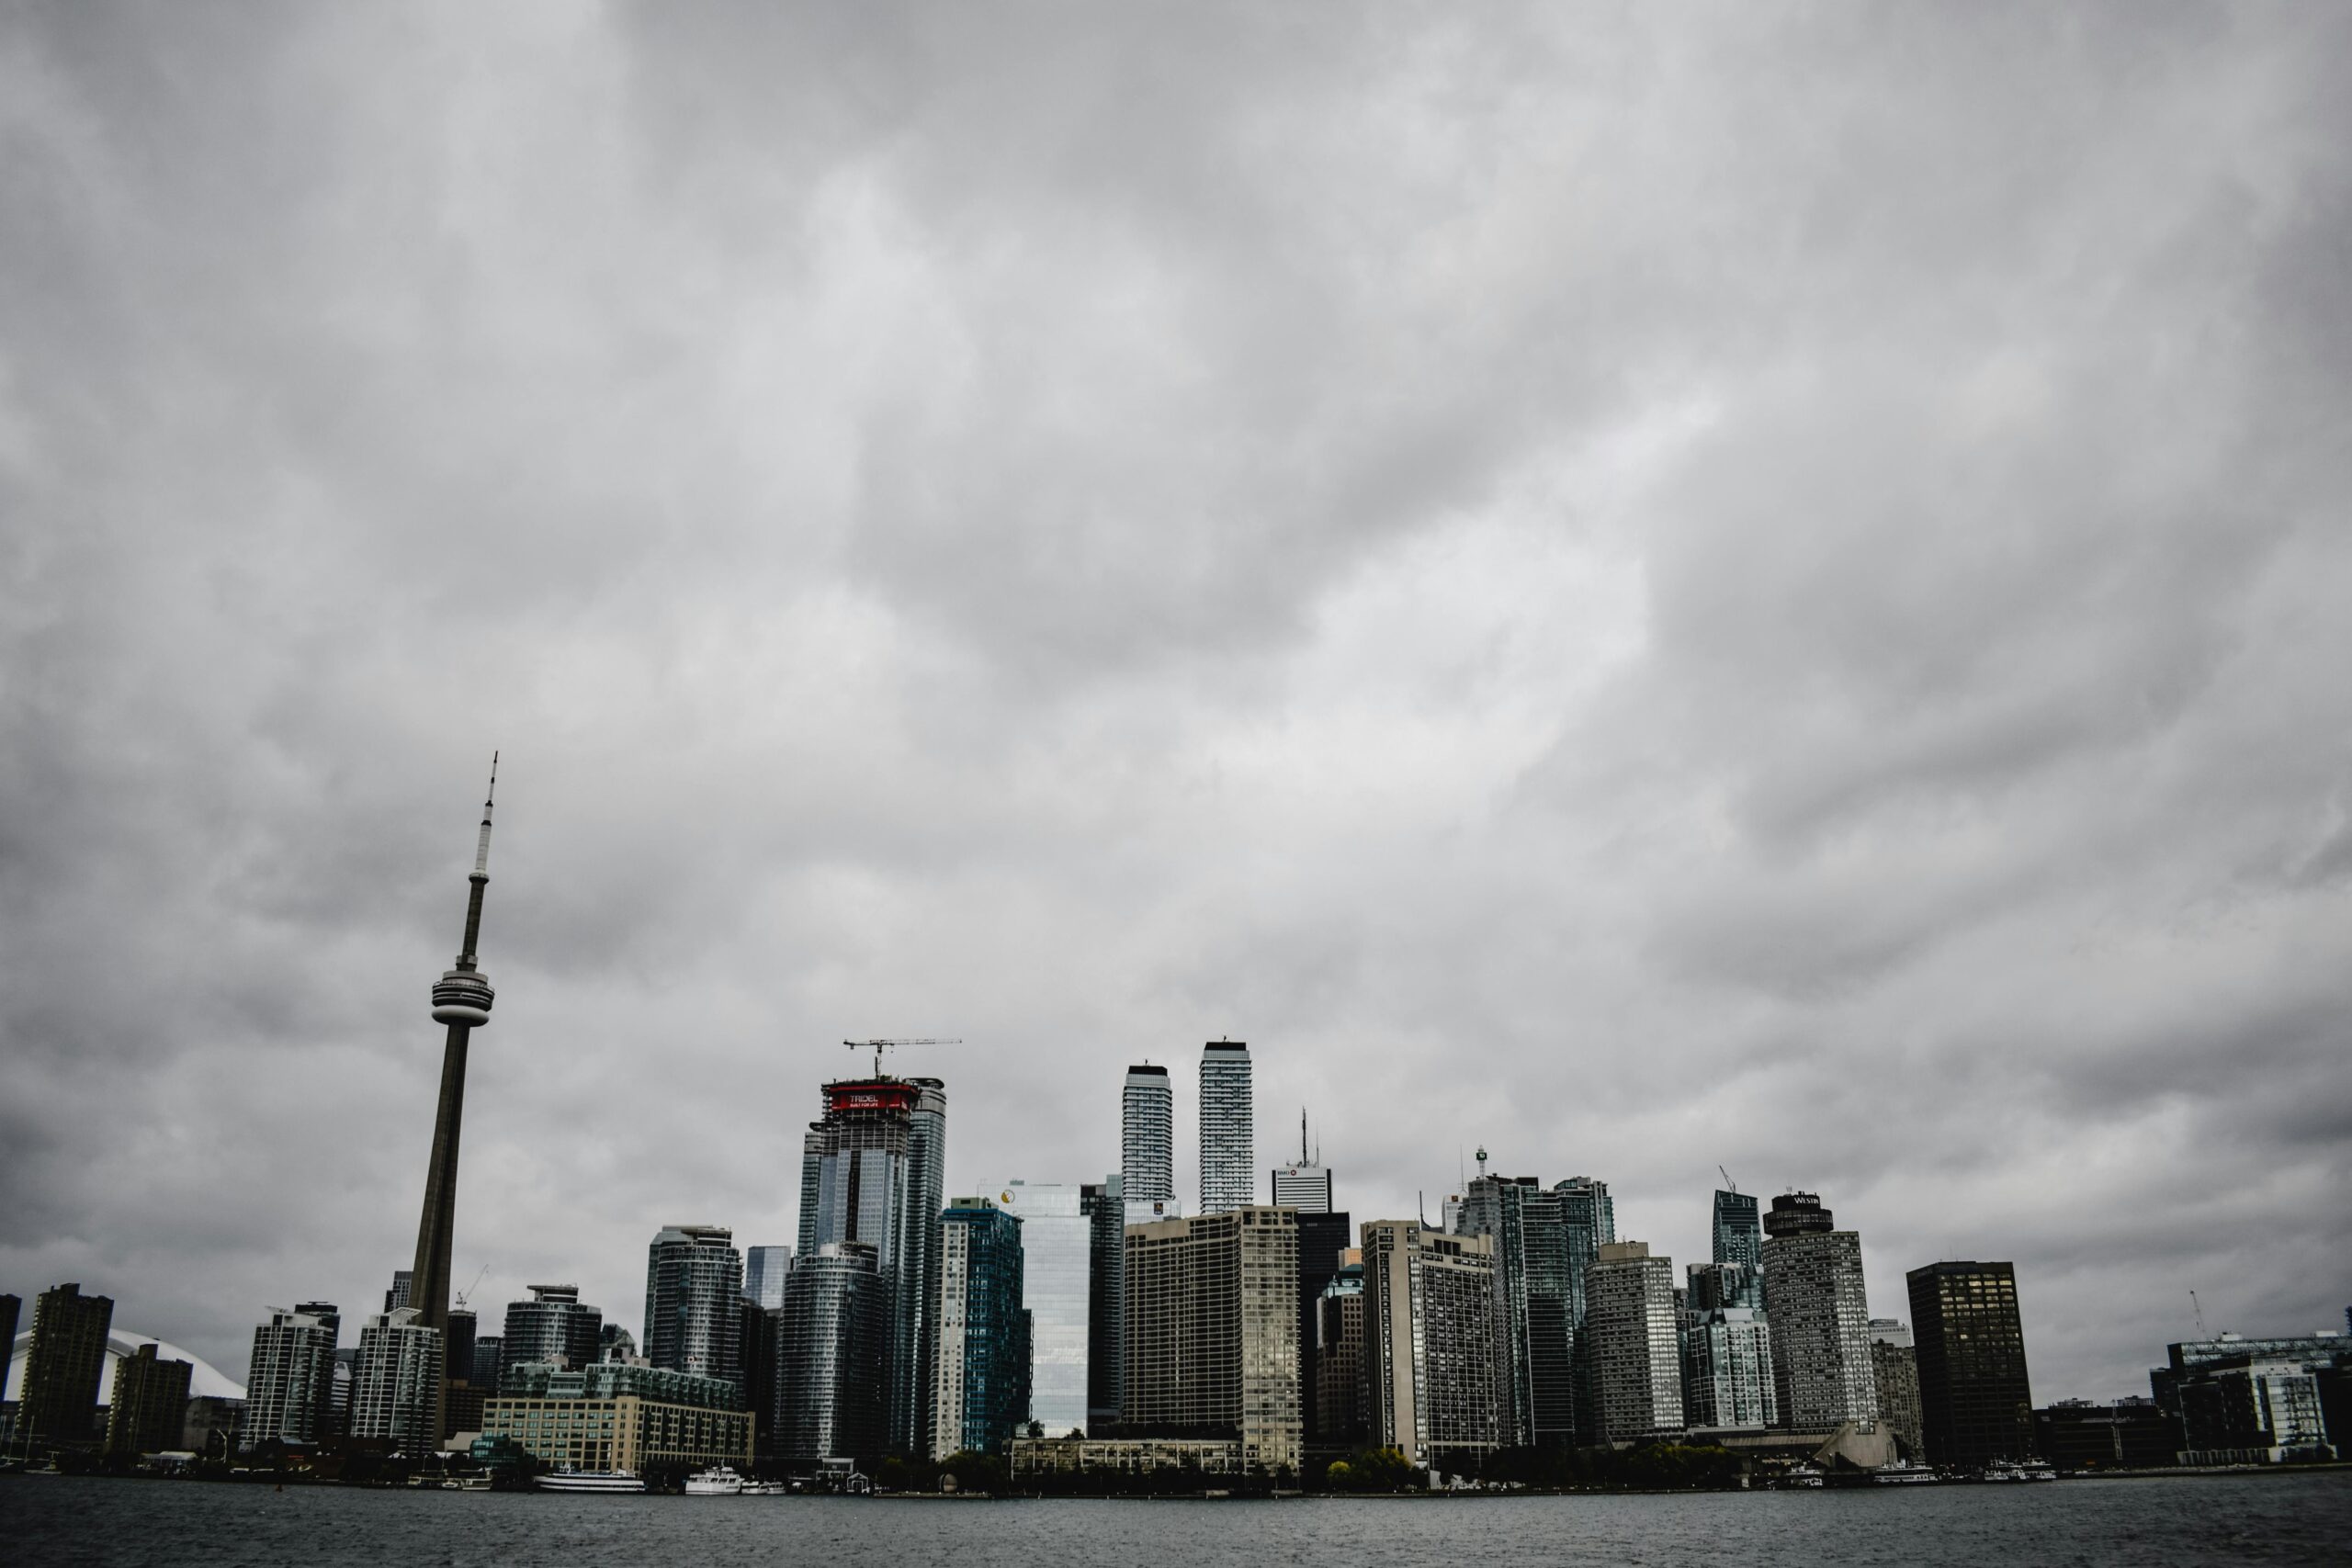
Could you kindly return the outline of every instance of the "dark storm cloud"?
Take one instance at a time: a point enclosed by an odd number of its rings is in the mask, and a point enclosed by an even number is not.
[[[357,1311],[407,1258],[437,1051],[421,990],[453,951],[481,764],[507,749],[484,956],[501,1001],[475,1053],[458,1268],[494,1303],[551,1275],[635,1324],[638,1247],[663,1222],[716,1219],[752,1242],[790,1236],[798,1128],[850,1032],[963,1034],[921,1066],[952,1083],[951,1182],[1095,1178],[1112,1162],[1118,1069],[1228,1033],[1256,1043],[1267,1155],[1306,1101],[1359,1219],[1430,1208],[1482,1142],[1507,1170],[1611,1178],[1626,1233],[1695,1258],[1717,1160],[1755,1189],[1813,1185],[1865,1236],[1874,1310],[1902,1315],[1902,1270],[1941,1255],[2017,1258],[2041,1393],[2117,1393],[2178,1330],[2188,1283],[2241,1328],[2313,1327],[2340,1310],[2352,728],[2347,399],[2346,24],[2322,10],[2169,7],[1268,12],[685,6],[453,8],[19,7],[0,29],[0,937],[6,1289],[75,1278],[235,1374],[261,1305],[323,1293]]]

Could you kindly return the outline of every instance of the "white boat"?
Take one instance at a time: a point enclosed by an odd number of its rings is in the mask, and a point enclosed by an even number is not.
[[[747,1479],[743,1483],[741,1491],[743,1495],[786,1495],[789,1489],[786,1481],[778,1479],[762,1481]]]
[[[2038,1460],[2015,1461],[1997,1461],[1987,1466],[1983,1477],[1989,1482],[2049,1482],[2057,1480],[2057,1472],[2048,1461]]]
[[[647,1489],[644,1481],[634,1473],[624,1471],[604,1472],[584,1472],[564,1469],[534,1477],[534,1486],[546,1491],[574,1493],[642,1493]]]
[[[744,1479],[729,1466],[722,1464],[711,1467],[689,1476],[685,1481],[684,1488],[686,1495],[740,1495],[747,1489]]]
[[[1906,1461],[1901,1461],[1880,1468],[1874,1472],[1872,1479],[1875,1483],[1894,1484],[1933,1483],[1939,1479],[1938,1472],[1931,1467]]]

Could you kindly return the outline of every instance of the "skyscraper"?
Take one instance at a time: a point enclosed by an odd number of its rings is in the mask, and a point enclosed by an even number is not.
[[[1172,1156],[1172,1095],[1167,1067],[1142,1063],[1128,1068],[1123,1093],[1122,1184],[1125,1200],[1166,1202],[1174,1200]]]
[[[1302,1215],[1329,1213],[1333,1206],[1332,1177],[1329,1168],[1309,1155],[1306,1112],[1302,1111],[1300,1125],[1301,1137],[1300,1158],[1296,1164],[1273,1168],[1271,1178],[1271,1201],[1276,1205],[1295,1207]]]
[[[1559,1199],[1567,1262],[1568,1310],[1574,1341],[1575,1416],[1578,1442],[1589,1444],[1600,1441],[1592,1425],[1596,1395],[1594,1370],[1583,1342],[1583,1325],[1587,1312],[1586,1280],[1600,1247],[1615,1242],[1613,1201],[1605,1180],[1578,1175],[1556,1183],[1553,1190]]]
[[[1365,1318],[1364,1271],[1360,1249],[1347,1248],[1340,1266],[1317,1300],[1312,1362],[1315,1411],[1309,1437],[1328,1449],[1343,1449],[1364,1440],[1369,1435],[1365,1408],[1364,1385]]]
[[[741,1386],[741,1337],[742,1265],[727,1226],[680,1224],[664,1227],[649,1246],[643,1353],[653,1367],[720,1379]]]
[[[1713,1193],[1712,1260],[1717,1264],[1736,1263],[1760,1269],[1762,1235],[1756,1196],[1720,1189]]]
[[[1628,1241],[1603,1245],[1586,1279],[1587,1311],[1584,1337],[1593,1369],[1594,1406],[1591,1426],[1601,1442],[1621,1443],[1679,1430],[1684,1425],[1681,1369],[1670,1258],[1651,1256],[1645,1243]]]
[[[447,1330],[462,1112],[470,1031],[488,1023],[495,992],[477,965],[477,949],[486,885],[496,765],[495,752],[479,833],[476,862],[469,876],[469,894],[462,946],[454,966],[433,987],[431,1017],[447,1027],[443,1067],[409,1296],[402,1305],[416,1308],[419,1324],[434,1332],[436,1344]],[[431,1393],[433,1432],[441,1430],[443,1392],[437,1384]]]
[[[1913,1318],[1920,1411],[1927,1457],[1937,1466],[1977,1470],[1996,1461],[2023,1459],[2031,1453],[2033,1416],[2013,1263],[1948,1260],[1910,1270],[1905,1279]]]
[[[177,1448],[184,1427],[193,1367],[188,1360],[158,1359],[156,1346],[153,1342],[138,1346],[134,1354],[117,1359],[104,1446],[108,1454],[131,1457]]]
[[[1200,1213],[1212,1215],[1251,1204],[1254,1195],[1254,1112],[1251,1066],[1246,1043],[1217,1042],[1205,1044],[1199,1077]]]
[[[1683,1331],[1681,1348],[1685,1423],[1692,1429],[1759,1429],[1776,1425],[1778,1410],[1772,1371],[1769,1325],[1762,1312],[1745,1305],[1717,1305],[1696,1313],[1696,1321]]]
[[[943,1215],[940,1337],[929,1451],[933,1459],[944,1459],[960,1451],[1000,1452],[1029,1414],[1030,1314],[1023,1305],[1023,1222],[979,1196],[956,1199]]]
[[[530,1284],[531,1301],[510,1303],[505,1311],[502,1341],[502,1382],[503,1368],[548,1361],[560,1356],[569,1371],[580,1371],[600,1359],[602,1319],[600,1309],[581,1303],[576,1284]]]
[[[1317,1409],[1317,1382],[1320,1373],[1315,1353],[1317,1312],[1323,1292],[1340,1269],[1343,1257],[1350,1253],[1352,1239],[1350,1215],[1345,1212],[1299,1213],[1297,1219],[1298,1254],[1297,1284],[1303,1436],[1309,1444],[1320,1441]]]
[[[788,1280],[776,1353],[781,1388],[774,1447],[778,1457],[803,1469],[817,1460],[845,1458],[871,1463],[887,1450],[895,1295],[892,1279],[881,1270],[876,1243],[852,1240],[802,1247]]]
[[[238,1437],[239,1447],[249,1449],[266,1440],[293,1445],[313,1445],[330,1433],[334,1416],[334,1371],[339,1317],[332,1303],[306,1303],[293,1312],[276,1308],[255,1330],[248,1372],[246,1403]]]
[[[1297,1302],[1297,1217],[1288,1209],[1247,1204],[1222,1213],[1133,1225],[1125,1233],[1122,1421],[1131,1429],[1228,1428],[1238,1432],[1243,1463],[1272,1472],[1297,1468],[1303,1456]]]
[[[888,1298],[889,1326],[883,1365],[887,1400],[884,1442],[888,1451],[910,1453],[927,1440],[935,1349],[946,1098],[941,1079],[881,1077],[828,1082],[823,1120],[811,1124],[804,1147],[797,1272],[810,1256],[828,1244],[855,1242],[869,1245]]]
[[[1776,1402],[1782,1426],[1800,1430],[1819,1430],[1849,1421],[1875,1422],[1878,1414],[1862,1264],[1858,1233],[1834,1229],[1834,1216],[1813,1193],[1794,1192],[1776,1197],[1764,1219],[1764,1288],[1773,1355]]]
[[[17,1434],[68,1444],[88,1443],[98,1438],[96,1420],[113,1303],[110,1297],[82,1295],[78,1283],[63,1283],[36,1297],[30,1337],[18,1391]]]
[[[368,1318],[362,1327],[353,1381],[349,1426],[352,1438],[390,1439],[395,1451],[417,1457],[438,1450],[443,1387],[443,1337],[440,1330],[425,1323],[421,1309],[410,1306]]]
[[[1481,1175],[1470,1184],[1455,1211],[1454,1234],[1487,1236],[1494,1246],[1498,1441],[1510,1446],[1566,1446],[1575,1441],[1576,1406],[1570,1247],[1562,1192],[1543,1188],[1537,1179],[1486,1176],[1481,1149]]]
[[[1451,1236],[1405,1221],[1379,1221],[1363,1224],[1365,1416],[1374,1443],[1400,1450],[1416,1466],[1464,1472],[1501,1443],[1495,1372],[1493,1243],[1487,1237]]]
[[[1028,1416],[1055,1438],[1086,1427],[1089,1402],[1094,1243],[1092,1216],[1086,1212],[1083,1191],[1080,1185],[1011,1179],[986,1191],[988,1200],[1019,1221],[1017,1236],[1022,1254],[1022,1304],[1027,1313],[1030,1350]]]
[[[1091,1250],[1087,1430],[1118,1420],[1124,1327],[1124,1235],[1125,1213],[1122,1173],[1113,1172],[1101,1183],[1081,1186],[1081,1206],[1091,1226]]]
[[[773,1245],[746,1247],[742,1293],[746,1301],[760,1308],[771,1309],[782,1307],[786,1276],[789,1271],[793,1249],[790,1246]]]

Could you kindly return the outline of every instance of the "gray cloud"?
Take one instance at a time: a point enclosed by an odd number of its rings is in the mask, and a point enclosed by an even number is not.
[[[552,1275],[633,1325],[644,1239],[689,1216],[789,1238],[798,1130],[847,1033],[947,1032],[952,1184],[1095,1177],[1114,1159],[1118,1069],[1228,1033],[1256,1043],[1265,1156],[1307,1103],[1358,1218],[1431,1208],[1480,1143],[1509,1169],[1610,1177],[1626,1232],[1697,1258],[1717,1160],[1756,1190],[1811,1185],[1864,1235],[1874,1309],[1902,1315],[1902,1270],[1943,1255],[2017,1258],[2040,1394],[2118,1393],[2186,1324],[2188,1286],[2236,1328],[2311,1328],[2341,1312],[2352,712],[2344,425],[2352,382],[2345,20],[2312,9],[1947,6],[1865,11],[1069,14],[1056,9],[190,7],[20,7],[0,46],[0,1129],[10,1171],[0,1288],[78,1279],[234,1373],[261,1306],[321,1293],[363,1307],[410,1249],[438,1047],[421,994],[454,948],[481,761],[508,753],[484,953],[501,1003],[475,1054],[458,1269],[493,1303]]]

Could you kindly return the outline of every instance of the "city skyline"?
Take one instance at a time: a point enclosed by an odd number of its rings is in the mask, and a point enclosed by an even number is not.
[[[1944,1259],[2012,1261],[2037,1399],[2133,1393],[2155,1348],[2211,1328],[2302,1333],[2340,1320],[2345,1021],[2352,1018],[2352,568],[2342,288],[2341,11],[2087,6],[1837,11],[1428,12],[1316,29],[1255,8],[907,26],[763,6],[706,30],[622,9],[15,6],[0,20],[12,246],[1,247],[0,1143],[9,1152],[0,1292],[80,1280],[128,1325],[233,1370],[271,1308],[340,1303],[347,1345],[415,1250],[442,1052],[423,993],[448,967],[484,761],[500,750],[497,891],[481,942],[497,1008],[468,1046],[463,1162],[447,1275],[481,1315],[556,1280],[638,1335],[647,1239],[682,1218],[797,1247],[800,1138],[846,1038],[955,1036],[886,1064],[946,1084],[956,1122],[940,1184],[1097,1182],[1118,1168],[1122,1073],[1170,1066],[1173,1199],[1195,1208],[1201,1046],[1250,1042],[1256,1199],[1306,1105],[1353,1222],[1436,1218],[1482,1146],[1496,1172],[1607,1180],[1618,1234],[1684,1266],[1708,1258],[1718,1166],[1751,1195],[1814,1191],[1860,1235],[1868,1312],[1902,1317],[1907,1271]]]

